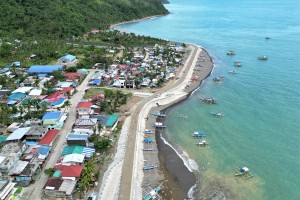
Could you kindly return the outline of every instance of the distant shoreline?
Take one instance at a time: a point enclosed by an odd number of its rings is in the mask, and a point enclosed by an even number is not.
[[[148,20],[164,16],[171,14],[169,13],[166,14],[156,15],[145,17],[140,19],[136,19],[128,21],[121,22],[114,24],[110,25],[109,28],[110,29],[115,29],[115,27],[126,24],[134,23],[146,20]]]

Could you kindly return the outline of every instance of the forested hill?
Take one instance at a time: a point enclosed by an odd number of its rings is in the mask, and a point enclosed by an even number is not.
[[[103,29],[114,23],[136,19],[148,16],[168,13],[160,0],[0,0],[0,38],[10,35],[21,39],[24,36],[43,36],[64,38],[75,35],[76,36],[81,35],[93,29]]]

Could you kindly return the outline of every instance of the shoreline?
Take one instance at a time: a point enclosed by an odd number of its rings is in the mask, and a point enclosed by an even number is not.
[[[185,194],[184,198],[192,198],[194,194],[194,190],[198,180],[197,179],[194,173],[194,171],[197,171],[197,167],[190,166],[190,159],[188,155],[180,149],[180,147],[175,143],[169,141],[165,131],[162,131],[160,136],[156,138],[160,140],[158,143],[158,149],[160,149],[164,146],[170,146],[163,151],[159,151],[158,154],[160,158],[164,165],[162,170],[168,177],[172,177],[175,183],[180,187],[176,188],[179,189]],[[202,51],[201,53],[205,54],[206,58],[210,58],[207,62],[208,65],[211,65],[211,68],[208,74],[199,82],[194,84],[187,89],[188,94],[184,97],[176,101],[165,106],[162,109],[158,110],[167,114],[168,114],[171,109],[179,104],[183,102],[191,96],[194,91],[198,90],[201,86],[204,80],[209,77],[212,73],[214,66],[212,58],[206,50],[201,46]],[[170,184],[166,187],[170,188],[173,183],[167,183]],[[166,157],[170,157],[171,159],[166,160]],[[163,123],[166,119],[167,115],[163,120]],[[166,140],[167,144],[162,140]],[[193,171],[192,173],[194,175],[191,175],[191,170]]]
[[[190,160],[187,154],[180,149],[177,145],[169,141],[164,131],[156,131],[156,144],[158,151],[156,155],[160,161],[156,161],[159,165],[159,172],[156,172],[160,175],[161,181],[158,177],[155,181],[162,183],[163,187],[163,193],[162,195],[165,200],[170,198],[177,199],[183,199],[190,198],[194,194],[193,190],[194,190],[197,183],[197,179],[193,171],[197,171],[197,166],[193,160]],[[177,99],[174,99],[165,105],[157,107],[152,107],[149,113],[149,117],[151,112],[157,112],[161,111],[163,112],[167,112],[175,106],[181,103],[192,95],[192,93],[200,87],[205,79],[210,76],[213,70],[214,65],[211,57],[206,50],[202,47],[190,45],[201,50],[197,58],[193,58],[197,60],[197,62],[188,66],[190,67],[189,71],[193,71],[192,76],[203,75],[196,81],[188,82],[187,86],[183,90],[186,94]],[[151,125],[156,121],[152,118],[147,124],[146,128],[151,129]],[[144,157],[146,160],[150,158],[153,159],[154,155],[150,156],[148,152],[144,153]],[[156,179],[146,175],[143,182],[146,183],[150,179]],[[196,67],[201,64],[203,68],[202,70],[195,71]],[[157,121],[164,122],[165,119]],[[182,69],[183,74],[185,70],[186,69]],[[196,166],[191,166],[191,164],[196,165]],[[189,64],[187,60],[187,64]]]
[[[137,120],[136,134],[135,138],[136,142],[134,149],[132,174],[131,183],[130,199],[135,199],[143,197],[143,190],[142,186],[147,185],[154,187],[162,184],[162,196],[168,198],[179,199],[186,199],[192,193],[197,181],[194,173],[187,168],[185,160],[180,157],[177,152],[178,148],[173,149],[175,145],[172,144],[168,145],[161,140],[160,145],[155,145],[157,149],[165,147],[165,150],[161,150],[150,156],[152,164],[157,164],[158,170],[154,171],[154,178],[146,172],[141,172],[140,170],[144,165],[147,160],[147,152],[142,152],[144,132],[145,128],[151,129],[153,125],[145,121],[153,110],[158,111],[165,109],[169,109],[185,100],[198,88],[199,88],[204,80],[211,75],[214,66],[212,58],[204,48],[197,45],[188,44],[190,51],[182,69],[177,73],[179,74],[178,79],[174,81],[169,89],[168,85],[160,90],[158,96],[150,98],[145,104],[138,115]],[[158,15],[130,21],[114,24],[109,27],[113,29],[118,26],[124,24],[133,23],[165,15]],[[119,197],[124,197],[125,187],[121,188]],[[171,173],[167,166],[175,166],[174,170]],[[166,157],[171,155],[173,159],[166,160]],[[188,186],[184,180],[188,175]],[[159,101],[160,106],[158,110],[156,105]],[[148,182],[149,176],[152,181]],[[181,165],[180,169],[176,166]],[[129,182],[124,180],[120,182]],[[179,179],[179,175],[183,175]]]
[[[146,20],[150,20],[156,18],[165,16],[170,14],[171,13],[167,13],[165,14],[156,15],[145,17],[140,19],[136,19],[128,21],[121,22],[114,24],[110,25],[109,28],[110,29],[114,29],[118,26],[132,23],[135,23]]]

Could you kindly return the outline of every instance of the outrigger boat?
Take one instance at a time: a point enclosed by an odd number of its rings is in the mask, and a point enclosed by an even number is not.
[[[232,71],[228,71],[228,73],[233,74],[237,74],[233,69]]]
[[[261,60],[268,60],[268,57],[266,56],[259,56],[258,59]]]
[[[149,148],[147,149],[143,148],[142,150],[145,151],[155,151],[157,150],[153,148]]]
[[[158,128],[166,128],[165,124],[164,126],[163,123],[159,122],[157,122],[153,124],[153,127]]]
[[[153,134],[153,131],[148,129],[145,129],[144,132],[146,134]]]
[[[152,138],[144,138],[144,143],[152,143],[153,142]]]
[[[230,49],[227,53],[227,55],[228,55],[232,56],[236,54],[235,51],[231,50]]]
[[[194,137],[204,137],[207,135],[205,134],[204,133],[199,131],[200,132],[195,132],[191,135]]]
[[[153,165],[145,165],[143,168],[143,170],[149,170],[157,168],[157,166]]]
[[[159,117],[165,117],[166,115],[166,113],[158,112],[151,112],[151,115]]]
[[[250,169],[246,167],[236,167],[238,168],[234,168],[235,173],[236,172],[235,176],[243,176],[244,179],[248,179],[253,177],[253,176],[250,172],[249,173]]]
[[[223,113],[219,112],[211,111],[213,112],[210,112],[211,115],[217,117],[222,117],[225,115]]]
[[[213,77],[213,81],[216,83],[221,83],[222,82],[221,77],[215,77],[214,79]]]
[[[145,196],[144,196],[143,200],[151,200],[160,199],[159,195],[158,197],[158,192],[162,189],[159,187],[157,187],[153,189]]]
[[[181,114],[176,117],[187,120],[188,118],[188,116],[184,114]]]
[[[235,63],[234,61],[234,66],[239,67],[243,66],[242,65],[241,62],[237,61]]]
[[[208,144],[206,140],[201,140],[201,141],[196,143],[197,145],[202,146],[207,146]]]
[[[215,100],[212,98],[201,98],[202,102],[208,104],[216,104],[216,100]]]

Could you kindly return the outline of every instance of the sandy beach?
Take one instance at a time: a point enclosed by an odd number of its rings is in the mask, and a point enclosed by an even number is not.
[[[122,22],[110,25],[109,28],[109,29],[113,29],[118,26],[121,25],[125,24],[134,23],[141,21],[153,19],[157,17],[161,17],[169,14],[163,14],[161,15],[157,15],[146,17],[139,19],[132,20],[124,22]]]

